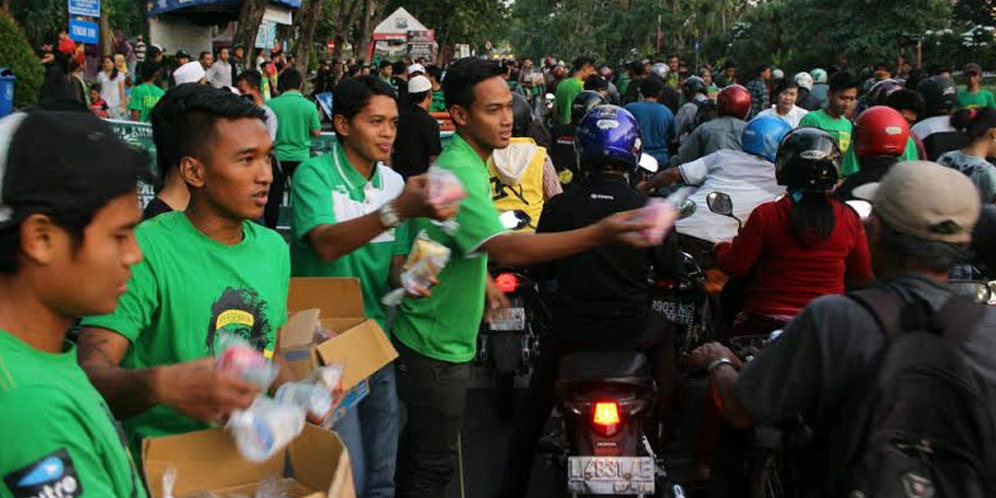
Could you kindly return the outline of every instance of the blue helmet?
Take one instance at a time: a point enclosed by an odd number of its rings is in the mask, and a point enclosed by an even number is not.
[[[792,130],[792,126],[786,122],[774,116],[760,116],[748,122],[742,134],[742,147],[743,151],[762,157],[774,163],[782,138]]]
[[[642,142],[638,123],[631,113],[620,107],[611,105],[601,105],[593,108],[582,118],[575,131],[575,145],[581,169],[596,169],[606,165],[618,166],[635,171],[638,166],[642,148]]]

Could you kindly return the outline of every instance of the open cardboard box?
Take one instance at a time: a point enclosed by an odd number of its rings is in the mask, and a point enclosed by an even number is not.
[[[338,436],[333,432],[308,424],[300,435],[283,451],[263,463],[254,463],[244,459],[238,451],[230,435],[220,428],[209,429],[183,434],[143,440],[142,453],[143,467],[152,498],[164,498],[163,477],[169,468],[177,470],[172,495],[177,498],[185,498],[209,491],[223,495],[238,494],[252,496],[261,482],[269,476],[281,477],[292,474],[294,478],[282,478],[290,497],[297,498],[356,498],[348,454]]]
[[[288,301],[289,319],[278,335],[277,352],[287,363],[295,378],[299,380],[307,378],[316,368],[337,363],[344,364],[343,387],[346,394],[335,410],[333,421],[361,400],[368,390],[366,379],[396,358],[398,354],[379,325],[373,320],[366,318],[360,284],[356,278],[309,277],[291,279]],[[317,324],[338,334],[317,346],[312,342]]]

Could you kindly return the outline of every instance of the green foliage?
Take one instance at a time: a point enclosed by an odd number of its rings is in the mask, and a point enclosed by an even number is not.
[[[13,71],[17,79],[15,87],[15,107],[18,108],[35,103],[43,80],[43,70],[23,31],[14,19],[0,10],[0,64]]]
[[[953,7],[953,12],[954,18],[958,23],[996,26],[996,0],[958,0]]]
[[[60,30],[65,29],[68,25],[66,0],[10,0],[11,12],[24,28],[25,32],[32,47],[38,47],[44,41],[55,41]],[[142,1],[136,0],[104,0],[101,7],[108,10],[112,30],[121,30],[130,37],[144,32],[145,21]]]

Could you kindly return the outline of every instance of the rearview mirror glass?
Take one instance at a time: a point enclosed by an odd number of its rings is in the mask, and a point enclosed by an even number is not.
[[[691,216],[695,213],[697,209],[697,205],[695,202],[688,199],[686,199],[678,206],[678,211],[679,219],[687,218]]]
[[[706,199],[709,209],[713,212],[725,216],[733,216],[733,207],[731,198],[728,194],[721,192],[712,192],[707,195]]]

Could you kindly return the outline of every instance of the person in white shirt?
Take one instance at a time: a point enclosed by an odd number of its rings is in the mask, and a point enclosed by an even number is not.
[[[207,81],[216,88],[232,87],[233,83],[232,66],[229,60],[229,52],[228,48],[221,48],[218,52],[218,59],[212,63],[206,72],[207,76]]]
[[[783,79],[773,94],[775,105],[759,113],[757,117],[764,116],[773,116],[786,122],[794,128],[798,127],[801,120],[809,111],[796,105],[799,89],[798,85],[794,80],[788,79]]]

